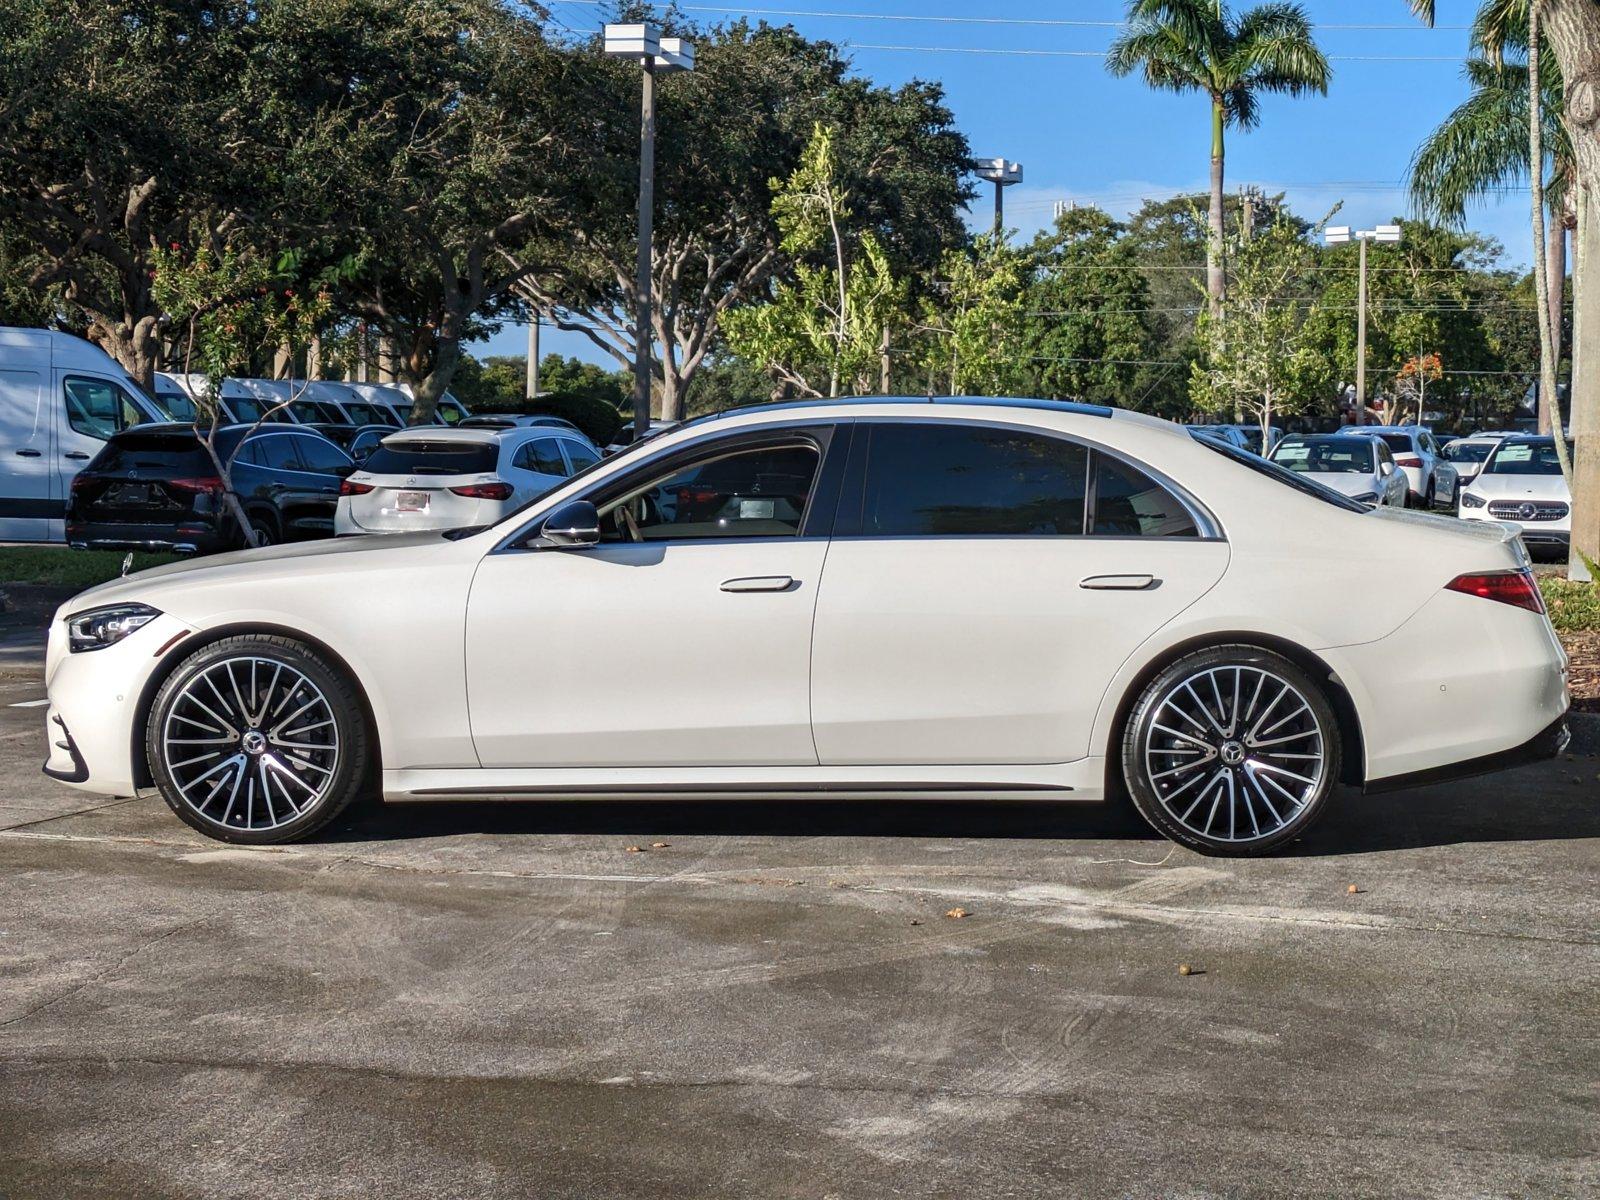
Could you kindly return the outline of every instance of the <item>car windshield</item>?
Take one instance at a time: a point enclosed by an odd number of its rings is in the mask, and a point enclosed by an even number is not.
[[[381,475],[457,475],[486,473],[494,470],[498,460],[498,445],[490,442],[466,442],[451,440],[404,439],[382,444],[363,462],[363,471]]]
[[[1491,451],[1496,447],[1494,442],[1454,442],[1445,446],[1443,452],[1447,460],[1453,463],[1480,463],[1486,460]]]
[[[1373,469],[1371,447],[1364,444],[1352,444],[1350,439],[1329,438],[1325,440],[1285,442],[1272,454],[1271,461],[1297,473],[1370,473]]]
[[[1370,511],[1367,506],[1345,496],[1324,485],[1300,475],[1269,459],[1265,459],[1208,436],[1198,435],[1193,440],[1204,446],[1246,468],[1269,477],[1306,495],[1350,512],[1364,514]]]
[[[1484,469],[1484,474],[1531,475],[1557,475],[1561,473],[1553,439],[1502,442],[1495,450]]]

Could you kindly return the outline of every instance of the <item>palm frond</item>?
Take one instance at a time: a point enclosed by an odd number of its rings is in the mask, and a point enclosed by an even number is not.
[[[1410,0],[1410,6],[1414,14],[1430,26],[1435,23],[1435,0]]]
[[[1208,58],[1227,41],[1227,30],[1224,21],[1220,18],[1213,0],[1130,0],[1127,16],[1130,25],[1146,25],[1170,30],[1183,42],[1193,48],[1200,57]]]
[[[1106,68],[1112,74],[1121,78],[1139,70],[1148,86],[1162,90],[1182,91],[1205,87],[1208,73],[1205,61],[1174,31],[1159,27],[1139,25],[1115,40],[1107,52]]]
[[[1526,53],[1528,41],[1529,0],[1484,0],[1473,20],[1469,44],[1493,64],[1498,65],[1504,61],[1507,51]]]

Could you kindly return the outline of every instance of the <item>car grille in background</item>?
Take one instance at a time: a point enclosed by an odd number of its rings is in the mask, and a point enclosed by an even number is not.
[[[1557,520],[1568,515],[1569,507],[1566,503],[1555,501],[1492,501],[1489,506],[1490,517],[1516,521],[1544,521]]]

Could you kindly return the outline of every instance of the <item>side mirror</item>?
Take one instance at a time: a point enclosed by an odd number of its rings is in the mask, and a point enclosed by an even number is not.
[[[1384,462],[1380,464],[1380,473],[1385,477],[1392,475],[1395,469],[1394,464],[1389,462]]]
[[[577,549],[590,547],[599,544],[601,533],[598,514],[594,503],[584,500],[574,500],[560,506],[547,517],[540,528],[540,535],[547,544],[558,548]]]

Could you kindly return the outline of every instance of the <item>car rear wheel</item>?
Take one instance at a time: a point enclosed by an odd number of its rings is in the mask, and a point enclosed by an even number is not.
[[[1318,683],[1287,658],[1253,646],[1228,645],[1187,655],[1160,672],[1141,692],[1126,725],[1121,754],[1125,782],[1136,808],[1159,833],[1203,853],[1224,856],[1259,855],[1302,835],[1324,811],[1339,776],[1341,740],[1336,715]]]
[[[261,514],[251,514],[250,519],[250,524],[254,537],[254,545],[258,547],[275,545],[278,540],[276,526],[270,518]]]
[[[364,790],[371,765],[371,743],[360,699],[347,678],[310,647],[286,637],[247,635],[224,639],[196,651],[167,678],[154,699],[146,732],[146,750],[152,774],[166,802],[183,821],[210,837],[233,843],[268,844],[299,840],[324,827]]]

